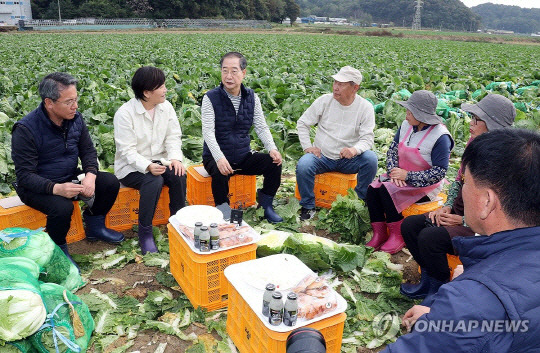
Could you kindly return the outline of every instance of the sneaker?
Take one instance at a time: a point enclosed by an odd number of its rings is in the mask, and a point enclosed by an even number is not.
[[[300,219],[303,220],[307,220],[312,219],[315,215],[316,212],[315,209],[309,209],[302,207],[301,210]]]

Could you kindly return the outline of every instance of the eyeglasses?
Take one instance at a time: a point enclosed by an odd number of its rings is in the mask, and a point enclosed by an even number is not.
[[[58,102],[65,105],[70,107],[74,105],[79,102],[79,97],[78,97],[74,99],[70,99],[62,102],[56,101],[54,102]]]
[[[473,115],[472,118],[471,122],[473,125],[477,125],[479,121],[480,122],[483,122],[483,120],[479,119],[477,116]]]
[[[222,75],[227,76],[230,74],[233,76],[237,76],[241,71],[236,69],[230,70],[226,69],[222,69],[221,71]]]

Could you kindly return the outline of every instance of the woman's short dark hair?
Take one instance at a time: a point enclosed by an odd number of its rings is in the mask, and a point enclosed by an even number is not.
[[[529,226],[540,226],[540,134],[529,130],[508,128],[504,129],[497,129],[483,134],[473,140],[465,150],[462,160],[463,167],[468,169],[474,180],[475,184],[492,189],[497,194],[504,212],[509,218]]]
[[[144,91],[152,91],[162,86],[165,82],[165,76],[164,72],[160,69],[155,67],[149,66],[143,66],[136,71],[133,77],[131,82],[131,86],[134,92],[136,98],[141,100],[145,100]]]

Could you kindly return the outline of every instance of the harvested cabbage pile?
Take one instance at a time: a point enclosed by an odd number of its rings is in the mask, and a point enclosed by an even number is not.
[[[46,317],[46,309],[40,295],[40,289],[37,277],[38,271],[38,266],[29,259],[21,258],[0,259],[0,340],[9,342],[25,338],[31,335],[39,329],[43,323]]]
[[[46,232],[39,230],[31,230],[24,228],[8,228],[0,231],[0,258],[13,257],[25,257],[32,260],[39,265],[41,272],[40,281],[59,284],[71,291],[78,289],[84,284],[77,269],[53,241]]]

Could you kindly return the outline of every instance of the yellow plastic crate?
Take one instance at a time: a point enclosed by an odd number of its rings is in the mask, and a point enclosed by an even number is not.
[[[445,203],[447,199],[447,195],[443,193],[439,193],[438,196],[441,200],[425,203],[417,204],[413,204],[404,210],[402,212],[402,216],[407,217],[413,215],[418,215],[433,211],[441,207]]]
[[[327,172],[329,173],[317,174],[315,177],[314,191],[315,199],[315,203],[316,207],[331,208],[332,203],[336,200],[338,194],[341,195],[346,195],[349,188],[354,188],[357,184],[357,179],[356,174],[345,174],[337,172]],[[300,194],[296,183],[295,196],[300,201]]]
[[[201,307],[205,308],[209,311],[216,310],[227,306],[228,302],[229,288],[229,284],[224,274],[224,270],[229,265],[255,259],[257,244],[252,244],[243,246],[206,255],[202,255],[194,253],[182,237],[171,224],[168,224],[168,229],[170,252],[170,266],[172,274],[194,307]]]
[[[105,221],[106,227],[117,231],[124,231],[132,228],[132,226],[138,224],[139,202],[140,195],[138,190],[127,187],[121,187],[115,202],[113,206],[106,216]],[[160,225],[167,224],[170,216],[169,203],[169,187],[163,186],[153,219],[153,225]]]
[[[4,208],[0,206],[0,229],[19,227],[31,229],[37,229],[46,225],[46,215],[26,205],[22,205],[9,208]],[[72,215],[71,224],[66,239],[67,243],[72,243],[81,240],[85,238],[85,233],[83,225],[81,212],[78,201],[74,201],[74,210]],[[19,198],[16,195],[15,198]]]
[[[261,322],[259,318],[253,311],[249,305],[232,285],[229,285],[229,303],[226,327],[227,332],[240,353],[286,353],[286,340],[290,332],[281,333],[270,330]],[[325,338],[327,350],[326,353],[340,353],[341,347],[344,324],[346,317],[346,313],[341,313],[336,315],[316,322],[307,326],[319,330]]]
[[[231,207],[236,208],[239,206],[243,208],[251,206],[256,203],[256,175],[244,175],[234,174],[229,180],[229,198]],[[206,205],[215,206],[214,200],[211,187],[211,177],[202,177],[194,168],[203,165],[201,164],[188,167],[187,172],[187,202],[191,205]]]

